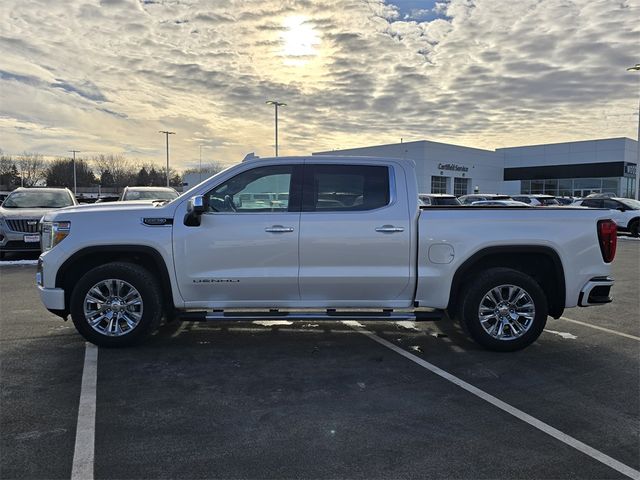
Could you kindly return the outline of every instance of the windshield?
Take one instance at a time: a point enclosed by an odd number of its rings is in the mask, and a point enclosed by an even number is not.
[[[2,206],[5,208],[60,208],[70,206],[74,204],[72,199],[68,192],[64,191],[49,191],[27,190],[13,192],[9,195]]]
[[[179,195],[175,192],[164,190],[150,190],[142,191],[130,190],[126,192],[123,200],[127,201],[134,200],[174,200]]]
[[[639,210],[640,208],[640,201],[634,199],[630,199],[624,198],[626,199],[619,199],[619,201],[629,208],[633,210]]]

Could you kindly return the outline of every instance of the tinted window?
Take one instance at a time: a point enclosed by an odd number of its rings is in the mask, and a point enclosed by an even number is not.
[[[581,205],[585,207],[594,208],[602,208],[603,202],[601,199],[587,199],[583,201]]]
[[[529,204],[531,204],[531,199],[528,197],[524,197],[516,196],[511,198],[514,200]]]
[[[604,208],[609,209],[616,209],[621,208],[624,206],[615,200],[605,199],[603,201]]]
[[[284,165],[257,167],[256,168],[243,172],[213,189],[208,194],[209,210],[220,212],[283,212],[289,210],[289,197],[291,180],[293,172],[293,166]]]
[[[460,203],[457,198],[451,197],[434,197],[433,200],[433,204],[436,205],[441,206],[445,206],[460,205]]]
[[[376,209],[386,205],[390,202],[389,171],[387,167],[381,166],[353,165],[333,165],[311,165],[305,166],[304,202],[303,211],[359,211]]]
[[[546,206],[553,205],[559,205],[559,202],[554,198],[538,198],[538,200],[541,204]]]

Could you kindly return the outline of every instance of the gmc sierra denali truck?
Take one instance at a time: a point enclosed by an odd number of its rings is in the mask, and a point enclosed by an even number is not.
[[[39,259],[37,282],[42,301],[50,311],[66,319],[69,313],[79,333],[99,346],[126,346],[140,341],[157,327],[162,317],[180,315],[195,320],[251,318],[401,319],[421,317],[426,307],[458,319],[473,339],[486,348],[504,351],[520,349],[534,342],[544,329],[548,315],[558,318],[565,308],[610,303],[610,266],[616,250],[616,226],[606,211],[578,208],[431,207],[420,210],[414,162],[410,160],[354,157],[315,156],[248,160],[213,176],[172,201],[118,206],[106,204],[70,207],[45,215],[41,222],[42,254]]]

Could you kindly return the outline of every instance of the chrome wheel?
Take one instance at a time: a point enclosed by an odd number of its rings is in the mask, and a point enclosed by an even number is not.
[[[105,336],[116,337],[128,334],[139,324],[143,313],[143,300],[138,290],[129,283],[119,279],[107,279],[99,282],[89,289],[84,299],[83,306],[85,319],[92,329]]]
[[[532,326],[535,316],[535,306],[531,296],[526,290],[515,285],[500,285],[489,290],[483,297],[478,310],[480,324],[486,333],[497,340],[514,340],[525,334]]]

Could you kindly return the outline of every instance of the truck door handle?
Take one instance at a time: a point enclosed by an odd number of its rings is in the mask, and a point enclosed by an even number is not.
[[[282,233],[293,232],[295,228],[291,227],[287,227],[280,225],[273,225],[273,226],[265,228],[265,232],[276,233]]]
[[[377,232],[386,233],[390,233],[403,232],[405,228],[401,227],[396,227],[392,225],[383,225],[383,226],[375,228],[376,233]]]

